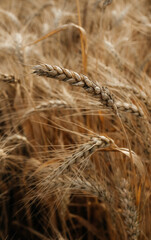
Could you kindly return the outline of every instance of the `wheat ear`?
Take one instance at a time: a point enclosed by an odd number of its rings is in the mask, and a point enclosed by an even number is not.
[[[46,102],[43,102],[36,106],[32,108],[31,108],[27,111],[25,113],[23,117],[23,119],[25,119],[31,115],[32,113],[44,111],[54,108],[65,108],[70,106],[65,101],[56,99],[53,99]]]
[[[88,142],[80,146],[70,157],[66,158],[65,162],[63,163],[54,171],[53,178],[60,176],[61,174],[68,173],[71,169],[72,166],[78,163],[80,163],[82,162],[92,155],[96,150],[101,149],[106,149],[114,145],[114,141],[111,139],[107,138],[104,136],[100,136],[98,137],[94,137]]]
[[[100,137],[94,137],[88,142],[82,145],[78,148],[77,148],[73,154],[66,158],[62,164],[56,168],[56,165],[55,168],[50,164],[50,165],[47,164],[45,168],[45,165],[39,169],[38,169],[31,175],[30,173],[30,180],[34,176],[40,171],[40,175],[41,175],[40,181],[38,181],[38,185],[43,193],[41,197],[45,196],[48,189],[49,189],[49,194],[56,190],[57,187],[57,189],[61,189],[65,187],[67,182],[68,187],[69,185],[67,180],[66,182],[66,176],[74,177],[75,172],[73,171],[72,167],[76,166],[75,165],[83,162],[95,152],[96,150],[101,149],[108,149],[113,147],[115,142],[111,139],[107,138],[103,136],[98,136]],[[40,193],[39,191],[38,196]]]
[[[127,235],[127,239],[132,240],[137,240],[139,235],[139,231],[138,216],[136,208],[134,201],[134,199],[130,190],[129,189],[129,185],[126,179],[122,179],[120,183],[120,185],[118,189],[120,200],[120,205],[122,212],[122,217],[124,221],[126,231]]]
[[[91,178],[89,176],[83,177],[85,176],[74,176],[77,175],[72,169],[67,173],[69,174],[62,174],[61,176],[55,177],[50,181],[47,177],[43,177],[48,173],[47,171],[42,174],[44,174],[42,178],[43,180],[38,181],[37,188],[34,190],[39,189],[41,190],[36,192],[38,198],[39,196],[41,199],[48,194],[50,197],[54,192],[56,195],[56,191],[76,191],[84,191],[92,195],[93,196],[98,198],[98,200],[107,204],[109,208],[113,208],[112,207],[114,203],[113,195],[112,197],[105,186],[99,184]]]
[[[44,65],[38,65],[34,66],[34,72],[32,73],[35,73],[40,76],[46,76],[44,77],[54,78],[68,83],[74,86],[78,86],[83,88],[88,92],[94,95],[95,96],[99,97],[104,106],[112,108],[116,111],[116,107],[114,103],[114,99],[113,99],[112,95],[106,87],[101,87],[99,86],[88,78],[87,76],[78,73],[58,66],[54,66],[46,64],[42,64]]]
[[[107,203],[111,206],[113,203],[113,199],[110,194],[107,190],[106,187],[102,186],[96,182],[93,182],[95,181],[89,178],[91,177],[87,177],[87,179],[83,178],[85,177],[77,177],[72,179],[69,178],[68,181],[71,182],[70,189],[77,190],[83,190],[93,195],[99,199],[101,201]]]

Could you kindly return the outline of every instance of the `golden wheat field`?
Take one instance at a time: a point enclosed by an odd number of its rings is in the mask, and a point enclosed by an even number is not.
[[[151,240],[151,0],[145,0],[39,0],[0,0],[0,240],[138,240]]]

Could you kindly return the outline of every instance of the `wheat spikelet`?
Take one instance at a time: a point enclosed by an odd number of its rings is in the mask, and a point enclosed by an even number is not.
[[[11,156],[12,152],[16,150],[20,147],[21,149],[21,146],[31,146],[30,142],[28,140],[25,136],[18,134],[14,134],[10,135],[3,139],[3,141],[1,141],[1,144],[2,148],[0,150],[1,160],[3,156],[4,157],[7,157],[8,155]]]
[[[6,141],[5,145],[6,144],[13,142],[23,142],[29,144],[29,143],[26,137],[22,135],[18,134],[14,134],[9,136],[5,139],[5,143]]]
[[[44,64],[42,65],[38,65],[34,67],[34,73],[35,73],[40,76],[43,76],[51,78],[55,78],[62,81],[67,82],[72,85],[74,86],[78,86],[84,88],[87,92],[92,94],[95,96],[99,97],[104,106],[113,108],[115,110],[116,108],[114,102],[114,100],[111,94],[107,88],[98,86],[98,85],[93,82],[86,76],[82,74],[78,74],[77,72],[71,71],[67,69],[61,67],[49,65],[48,64]]]
[[[128,85],[120,83],[118,85],[116,84],[107,84],[107,87],[117,88],[125,90],[131,93],[135,96],[141,101],[144,103],[148,110],[149,111],[151,111],[151,102],[149,98],[145,92],[144,91],[137,88],[133,86]]]
[[[115,104],[118,110],[121,111],[134,114],[136,116],[140,117],[144,117],[144,114],[141,108],[138,108],[136,105],[124,102],[118,101],[116,101]]]
[[[134,115],[143,119],[144,117],[145,119],[144,113],[140,107],[138,107],[134,104],[129,103],[121,101],[116,101],[115,99],[115,105],[121,117],[123,118],[123,114],[121,113],[130,113]],[[99,102],[96,102],[95,105],[96,106],[100,107],[101,106]]]
[[[15,83],[19,82],[19,80],[15,79],[16,78],[12,75],[0,74],[0,81],[7,83]]]

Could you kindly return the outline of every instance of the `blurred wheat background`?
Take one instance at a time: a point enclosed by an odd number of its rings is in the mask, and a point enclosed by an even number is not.
[[[151,0],[113,0],[53,0],[49,1],[43,0],[0,0],[0,143],[0,239],[7,240],[41,239],[72,240],[151,240],[151,99],[150,95],[151,89]]]

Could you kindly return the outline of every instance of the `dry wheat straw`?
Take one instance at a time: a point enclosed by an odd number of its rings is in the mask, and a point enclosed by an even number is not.
[[[65,240],[65,238],[58,232],[57,236],[57,240]]]
[[[43,76],[51,78],[55,78],[62,81],[67,82],[72,85],[74,86],[78,86],[84,88],[87,92],[91,93],[95,96],[99,97],[104,106],[113,108],[115,110],[116,108],[114,102],[114,100],[111,94],[107,88],[105,87],[101,87],[99,86],[88,78],[88,77],[82,74],[78,74],[77,72],[71,71],[67,69],[61,67],[49,65],[48,64],[44,64],[42,65],[38,65],[34,67],[34,73],[35,73],[40,76]]]
[[[131,240],[137,240],[139,235],[139,231],[138,216],[136,208],[134,201],[134,196],[133,198],[132,193],[129,189],[129,185],[126,179],[121,179],[120,185],[118,189],[120,200],[120,205],[122,213],[122,215],[124,222],[127,235],[128,239]]]

